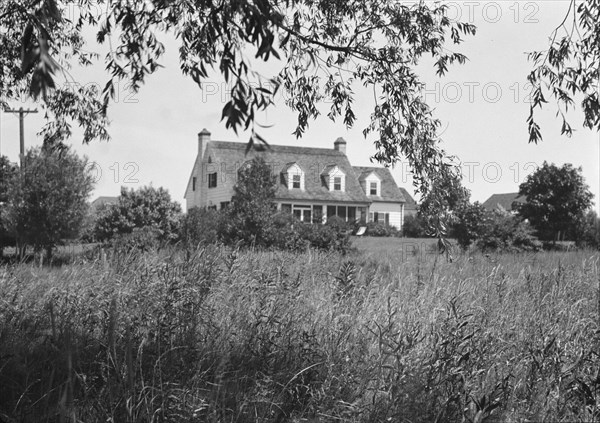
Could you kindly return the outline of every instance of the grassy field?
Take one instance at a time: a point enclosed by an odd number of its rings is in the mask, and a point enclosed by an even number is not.
[[[55,268],[24,265],[0,268],[0,421],[11,422],[416,422],[600,422],[600,295],[599,256],[594,252],[542,253],[531,255],[457,255],[451,264],[438,255],[414,253],[414,239],[357,238],[357,251],[347,255],[312,251],[305,253],[234,251],[216,246],[191,252],[171,251],[82,259],[77,264]]]

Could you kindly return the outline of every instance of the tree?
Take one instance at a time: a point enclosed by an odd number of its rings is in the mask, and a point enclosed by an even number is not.
[[[155,188],[150,186],[140,188],[136,190],[123,187],[117,204],[109,205],[102,211],[96,220],[94,234],[99,241],[108,241],[119,235],[131,234],[136,230],[155,230],[158,241],[167,242],[177,240],[181,215],[181,209],[179,204],[171,200],[169,192],[163,188]]]
[[[272,230],[276,208],[274,201],[276,190],[276,178],[273,174],[271,167],[261,158],[257,157],[240,168],[237,182],[234,187],[234,194],[228,212],[229,221],[227,231],[227,238],[234,241],[238,240],[250,245],[269,246],[273,241],[273,234]]]
[[[27,245],[32,245],[37,252],[45,248],[49,260],[51,257],[53,248],[64,240],[77,238],[88,210],[88,198],[93,188],[93,176],[89,172],[87,158],[80,158],[68,148],[60,152],[45,148],[36,148],[28,151],[25,155],[21,169],[12,179],[8,189],[8,201],[6,209],[6,219],[9,230],[16,237],[17,245],[22,249]]]
[[[585,182],[581,172],[582,168],[575,168],[570,164],[566,164],[561,167],[548,163],[544,161],[543,165],[527,178],[519,187],[519,195],[526,196],[526,202],[518,206],[518,214],[523,218],[528,220],[536,230],[540,239],[547,240],[555,240],[568,231],[572,231],[579,220],[591,206],[593,196]]]
[[[420,204],[418,210],[418,215],[425,223],[428,228],[433,231],[432,235],[439,238],[446,235],[446,224],[453,224],[456,220],[456,211],[469,203],[470,191],[462,186],[462,176],[459,169],[451,165],[446,166],[442,166],[442,170],[433,181],[429,191]]]
[[[464,63],[467,57],[449,50],[446,43],[460,44],[463,36],[476,34],[474,25],[451,21],[446,15],[447,5],[421,1],[414,4],[373,0],[322,0],[260,1],[230,0],[189,2],[156,0],[138,2],[78,0],[75,16],[65,17],[74,10],[73,3],[57,0],[40,0],[24,3],[20,0],[4,0],[0,6],[0,66],[7,71],[0,76],[0,97],[4,104],[19,97],[25,92],[42,99],[50,120],[42,132],[47,142],[58,143],[70,136],[72,121],[84,127],[84,141],[107,138],[107,108],[114,95],[117,82],[124,80],[136,91],[158,67],[165,49],[159,38],[164,33],[173,34],[179,42],[180,68],[201,87],[216,68],[231,86],[230,98],[221,110],[226,127],[235,129],[252,127],[257,112],[270,106],[278,89],[287,91],[288,104],[297,114],[296,136],[301,136],[313,118],[319,115],[318,105],[325,97],[330,100],[328,118],[342,120],[350,128],[356,119],[352,87],[354,83],[373,88],[377,100],[363,134],[376,134],[377,160],[390,164],[405,157],[412,166],[417,186],[425,194],[445,155],[438,145],[438,129],[440,125],[422,96],[423,83],[414,71],[424,54],[432,57],[438,74],[442,76],[453,62]],[[97,57],[86,48],[82,31],[87,25],[97,29],[97,41],[115,43],[105,58],[108,77],[102,93],[79,87],[61,70],[74,62],[87,66]],[[254,70],[259,61],[267,61],[277,69],[270,75],[261,75]],[[248,145],[263,140],[255,132]],[[59,75],[65,75],[64,85],[57,80]]]
[[[483,236],[486,230],[486,225],[488,218],[488,213],[484,207],[478,202],[471,204],[468,201],[460,205],[456,210],[456,220],[452,227],[452,234],[462,248],[466,250],[474,241]]]
[[[6,156],[0,156],[0,258],[3,254],[3,248],[7,246],[15,245],[15,238],[10,232],[6,224],[6,220],[5,211],[7,206],[9,187],[11,182],[16,174],[18,168],[17,168],[16,164],[10,162]]]
[[[574,101],[576,97],[581,98],[581,108],[584,114],[583,126],[592,129],[600,130],[600,110],[599,93],[600,77],[598,61],[600,56],[600,5],[597,0],[571,0],[564,19],[551,35],[552,39],[547,50],[534,52],[529,55],[535,66],[527,78],[533,86],[532,99],[528,121],[530,142],[539,142],[542,138],[539,126],[535,121],[535,111],[545,103],[548,96],[553,97],[557,103],[557,113],[562,119],[561,134],[572,135],[572,129],[566,118],[566,112],[575,106]]]

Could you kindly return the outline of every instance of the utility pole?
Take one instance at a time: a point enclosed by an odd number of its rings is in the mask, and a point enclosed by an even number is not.
[[[20,164],[22,169],[24,157],[25,152],[24,139],[24,116],[30,113],[38,113],[37,109],[26,109],[26,110],[22,107],[18,109],[5,109],[5,113],[19,113],[20,135]]]

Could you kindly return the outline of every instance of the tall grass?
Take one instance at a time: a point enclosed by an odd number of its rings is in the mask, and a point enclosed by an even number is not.
[[[345,255],[312,251],[299,255],[283,252],[237,251],[214,246],[190,252],[180,251],[122,255],[56,268],[22,265],[0,269],[0,421],[13,422],[340,422],[435,422],[600,421],[600,284],[598,255],[585,252],[459,257],[451,264],[434,255],[382,253]]]

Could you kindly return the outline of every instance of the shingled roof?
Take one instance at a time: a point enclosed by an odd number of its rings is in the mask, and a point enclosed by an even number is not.
[[[209,141],[206,152],[211,155],[213,163],[224,163],[227,169],[238,168],[244,163],[259,155],[278,175],[278,185],[276,193],[276,200],[298,200],[367,203],[371,201],[363,191],[345,154],[337,150],[322,148],[271,145],[269,149],[259,152],[251,150],[246,154],[247,144],[243,143],[223,141]],[[282,182],[279,174],[289,163],[295,163],[303,170],[305,177],[305,190],[290,189]],[[322,174],[323,169],[331,165],[336,165],[346,176],[345,191],[330,191]]]
[[[513,208],[513,203],[524,203],[527,199],[523,196],[519,196],[519,193],[504,193],[502,194],[494,194],[487,199],[483,204],[484,207],[489,210],[496,210],[500,208],[510,212]]]
[[[354,166],[353,168],[360,182],[370,174],[375,173],[381,181],[381,196],[369,196],[370,201],[393,202],[406,202],[405,198],[395,181],[388,168],[370,167]]]
[[[399,189],[403,195],[404,199],[405,199],[405,203],[404,207],[405,211],[416,210],[417,210],[417,203],[405,188],[399,187]]]

